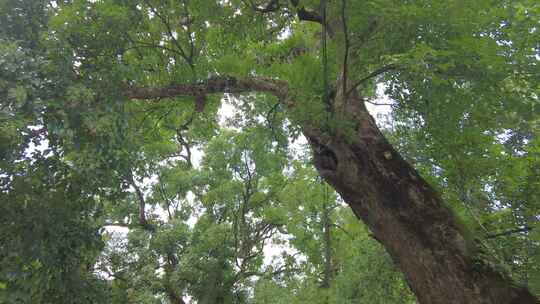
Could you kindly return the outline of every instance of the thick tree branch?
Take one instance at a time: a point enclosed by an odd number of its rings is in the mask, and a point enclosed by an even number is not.
[[[179,97],[195,97],[204,94],[229,93],[239,93],[260,92],[269,93],[279,98],[280,100],[285,101],[287,96],[287,86],[285,82],[272,79],[259,78],[239,79],[232,77],[212,77],[205,81],[194,84],[177,84],[159,87],[131,87],[124,91],[124,95],[131,99],[142,99],[146,100],[151,99]]]

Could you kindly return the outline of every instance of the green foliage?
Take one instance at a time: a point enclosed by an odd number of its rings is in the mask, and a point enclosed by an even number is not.
[[[0,7],[0,183],[0,302],[13,303],[171,303],[188,296],[201,303],[414,303],[414,298],[387,254],[310,166],[310,152],[297,148],[302,125],[324,125],[329,132],[351,133],[356,126],[345,119],[335,119],[322,101],[323,91],[321,25],[298,21],[296,7],[284,0],[276,11],[263,13],[253,10],[269,1],[115,1],[1,1]],[[538,225],[540,180],[539,36],[538,23],[540,8],[536,1],[424,1],[374,0],[366,1],[329,1],[328,80],[341,78],[347,37],[350,85],[387,66],[388,71],[357,84],[360,97],[372,100],[381,84],[393,102],[393,128],[386,133],[397,148],[442,195],[481,246],[479,264],[509,268],[515,279],[540,294],[540,229]],[[206,95],[204,111],[198,112],[191,97],[173,97],[150,101],[126,100],[123,93],[128,87],[202,83],[216,74],[240,77],[261,76],[287,81],[294,108],[287,108],[273,97],[260,94],[228,95],[227,99],[236,112],[224,125],[219,122],[223,95]],[[320,1],[300,1],[300,6],[316,12]],[[141,225],[141,207],[148,223]],[[343,17],[349,32],[342,34]],[[269,247],[280,252],[272,257]],[[342,17],[342,3],[348,6]]]
[[[0,240],[2,245],[0,249],[0,279],[3,287],[0,293],[0,299],[5,303],[56,303],[60,301],[68,303],[99,303],[103,301],[107,291],[106,284],[93,275],[90,270],[103,245],[98,227],[92,218],[98,209],[95,201],[80,186],[85,183],[84,178],[77,176],[64,165],[52,159],[37,159],[31,164],[19,164],[19,169],[9,182],[2,186],[0,221],[3,225]]]

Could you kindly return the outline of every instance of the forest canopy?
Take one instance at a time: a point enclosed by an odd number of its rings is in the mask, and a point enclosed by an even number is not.
[[[540,295],[540,4],[533,0],[500,1],[426,0],[0,0],[0,303],[254,303],[425,303],[537,303]]]

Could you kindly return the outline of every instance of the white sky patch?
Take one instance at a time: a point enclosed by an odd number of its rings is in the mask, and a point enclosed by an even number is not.
[[[290,235],[282,234],[278,232],[275,238],[277,238],[281,241],[277,242],[273,240],[267,243],[263,249],[264,256],[263,263],[263,267],[274,266],[278,266],[284,264],[283,254],[286,254],[290,256],[295,256],[295,260],[299,263],[307,260],[307,257],[301,254],[294,248],[290,244],[290,239],[292,238]]]
[[[49,154],[45,154],[49,148],[49,141],[46,139],[41,139],[37,145],[33,142],[30,142],[28,147],[25,151],[25,156],[27,157],[31,157],[35,152],[39,153],[43,156],[46,157],[50,156]],[[44,127],[40,125],[36,125],[38,126],[28,126],[28,129],[32,131],[40,131]]]
[[[128,227],[124,227],[112,225],[109,225],[104,227],[105,231],[108,233],[118,234],[127,239],[127,233],[129,232],[129,228]]]
[[[391,123],[392,105],[395,102],[389,98],[389,96],[384,93],[385,89],[385,84],[378,84],[376,91],[377,98],[371,103],[366,101],[366,106],[370,114],[374,117],[379,127],[383,127],[387,126]]]
[[[221,105],[218,111],[218,119],[220,127],[231,128],[232,128],[230,121],[239,111],[235,107],[235,106],[233,102],[233,96],[229,94],[225,94],[224,98],[221,101]]]

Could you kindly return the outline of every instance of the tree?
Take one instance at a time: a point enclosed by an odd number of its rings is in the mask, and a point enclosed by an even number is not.
[[[42,69],[46,64],[43,57],[36,56],[22,43],[0,39],[0,68],[2,72],[0,76],[0,134],[0,222],[3,228],[0,234],[0,301],[6,303],[98,303],[108,296],[108,285],[93,273],[93,266],[104,245],[95,218],[99,210],[99,200],[91,194],[100,192],[92,179],[74,170],[62,160],[54,149],[42,149],[38,147],[46,136],[45,130],[39,126],[40,114],[45,108],[45,100],[51,96],[50,84],[41,75]],[[48,74],[50,81],[57,75]]]
[[[310,164],[303,164],[297,161],[294,165],[294,170],[280,196],[283,205],[280,216],[286,224],[286,230],[290,236],[289,242],[296,251],[297,277],[289,273],[277,278],[265,278],[258,281],[255,290],[255,303],[298,303],[415,303],[414,298],[405,283],[401,274],[397,272],[390,258],[365,227],[359,223],[349,208],[341,201],[337,200],[336,195],[327,184],[322,183],[316,172]],[[304,261],[297,256],[306,257]]]
[[[126,120],[135,108],[151,107],[147,101],[156,101],[184,113],[214,116],[222,93],[246,96],[270,95],[287,117],[280,126],[282,132],[295,135],[301,132],[308,140],[313,152],[313,162],[319,173],[341,196],[384,246],[401,269],[420,303],[538,303],[528,290],[513,285],[509,278],[478,259],[480,249],[437,192],[388,142],[365,107],[379,83],[384,83],[399,108],[411,108],[410,118],[430,126],[442,116],[423,115],[417,110],[452,114],[439,131],[450,125],[469,128],[479,121],[492,122],[474,131],[491,130],[494,137],[504,128],[496,124],[507,113],[533,121],[537,116],[534,105],[538,98],[538,46],[532,37],[537,34],[538,5],[533,1],[501,2],[494,5],[489,1],[288,1],[270,0],[264,4],[251,1],[191,1],[166,2],[148,1],[65,2],[46,8],[54,16],[44,32],[36,48],[34,36],[28,47],[39,49],[54,65],[51,69],[65,72],[62,85],[69,94],[56,95],[62,110],[41,112],[50,137],[55,138],[74,166],[81,168],[88,159],[98,168],[118,179],[124,178],[132,156],[136,158],[138,140]],[[451,141],[462,136],[459,132],[431,132],[430,136]],[[469,124],[465,124],[457,117],[469,117]]]

